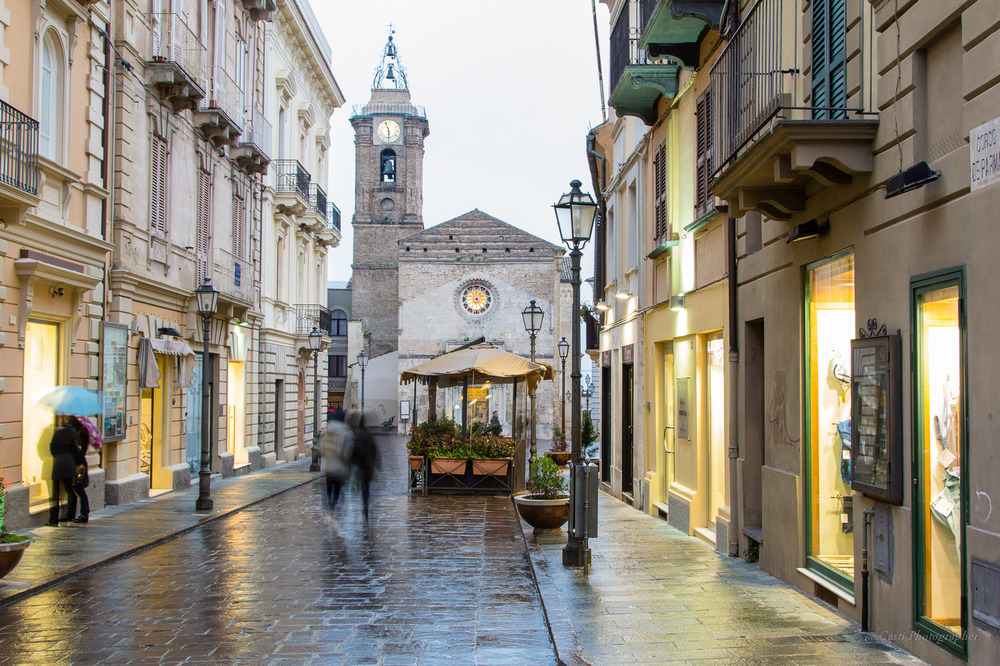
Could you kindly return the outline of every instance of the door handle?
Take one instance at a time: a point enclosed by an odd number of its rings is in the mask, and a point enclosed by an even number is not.
[[[674,426],[669,425],[664,427],[663,436],[663,446],[666,453],[673,454],[676,452],[667,448],[667,444],[666,435],[668,429],[674,429]]]

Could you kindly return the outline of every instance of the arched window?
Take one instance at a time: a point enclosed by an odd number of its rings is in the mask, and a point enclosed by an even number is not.
[[[394,183],[396,178],[396,153],[391,149],[385,149],[381,152],[380,161],[380,166],[381,182],[386,183]]]
[[[335,337],[338,336],[347,336],[347,316],[345,312],[341,310],[333,310],[331,317],[331,335]]]
[[[56,159],[61,142],[59,129],[61,112],[64,106],[61,91],[62,72],[63,68],[61,51],[51,32],[47,32],[42,43],[40,82],[39,113],[39,151],[41,155],[50,159]]]

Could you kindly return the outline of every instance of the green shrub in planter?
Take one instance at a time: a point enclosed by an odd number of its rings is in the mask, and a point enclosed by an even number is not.
[[[542,499],[558,499],[566,496],[567,480],[561,473],[557,464],[550,457],[542,456],[530,464],[529,476],[527,487],[530,493]]]

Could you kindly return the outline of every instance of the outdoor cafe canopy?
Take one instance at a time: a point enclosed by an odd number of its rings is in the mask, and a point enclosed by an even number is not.
[[[553,367],[547,364],[533,362],[487,344],[479,344],[471,347],[444,354],[407,370],[401,374],[400,383],[405,384],[416,381],[426,384],[432,378],[436,378],[438,387],[461,386],[466,380],[470,383],[483,380],[488,380],[500,383],[513,383],[523,379],[528,383],[529,391],[533,391],[541,379],[551,380],[555,377]]]

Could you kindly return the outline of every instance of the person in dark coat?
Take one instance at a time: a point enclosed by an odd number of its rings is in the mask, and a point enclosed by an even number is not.
[[[89,484],[86,455],[89,449],[90,435],[83,423],[74,416],[70,416],[67,420],[77,433],[79,443],[75,456],[75,462],[78,471],[82,469],[82,473],[75,476],[72,488],[79,502],[80,510],[79,515],[71,520],[75,523],[89,523],[90,504],[86,489]]]
[[[58,526],[59,522],[68,522],[75,518],[77,498],[73,490],[73,482],[76,476],[76,460],[79,447],[78,436],[74,428],[69,425],[64,417],[59,416],[59,426],[54,433],[50,445],[50,452],[53,458],[53,463],[51,479],[52,485],[48,525],[52,526]],[[68,500],[67,511],[63,516],[59,516],[60,502],[60,489],[64,490]]]
[[[369,517],[370,493],[370,484],[375,471],[377,452],[373,435],[365,426],[364,415],[360,412],[350,412],[348,422],[354,431],[354,442],[352,459],[353,465],[357,472],[362,495],[364,519],[367,525]]]

